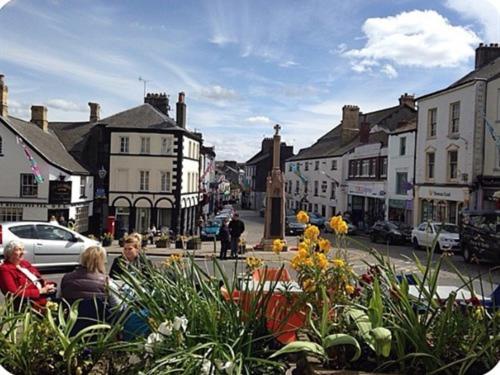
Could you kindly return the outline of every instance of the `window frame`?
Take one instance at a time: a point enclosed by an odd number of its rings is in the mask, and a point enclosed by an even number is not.
[[[86,176],[80,176],[80,198],[86,198],[86,192],[87,180]]]
[[[427,134],[427,138],[435,138],[437,134],[437,107],[432,108],[428,109],[428,115]]]
[[[0,137],[0,156],[3,156],[3,140],[1,136]]]
[[[435,177],[435,151],[427,151],[426,154],[426,171],[425,169],[426,175],[426,180],[432,181]],[[430,162],[430,157],[432,154],[432,167],[431,169]],[[430,172],[432,172],[432,176],[431,174]]]
[[[173,145],[172,138],[168,137],[161,137],[161,151],[160,151],[162,155],[171,155],[173,152]]]
[[[331,160],[331,170],[337,170],[337,160]]]
[[[38,185],[36,181],[35,175],[31,173],[21,173],[20,176],[20,197],[38,197]],[[30,184],[25,184],[25,179],[26,179],[29,178],[32,180]],[[32,194],[26,193],[26,189],[30,189],[28,188],[32,189],[33,193]]]
[[[449,134],[457,134],[459,133],[460,121],[460,101],[450,103],[450,108],[449,129]],[[454,117],[455,113],[454,109],[455,107],[456,105],[458,109],[457,117]]]
[[[148,170],[139,170],[139,191],[149,191],[150,173],[150,171]]]
[[[319,161],[315,161],[314,170],[319,170],[320,161],[318,160]]]
[[[456,181],[458,177],[458,149],[449,149],[447,152],[447,177],[448,181]],[[452,165],[452,160],[451,155],[454,154],[455,158],[453,166]],[[453,173],[454,171],[454,175],[453,177]]]
[[[151,152],[151,137],[149,136],[142,136],[140,137],[141,141],[141,145],[140,152],[142,154],[150,154]]]
[[[130,143],[130,137],[128,136],[120,136],[120,153],[127,154],[130,152],[130,147],[129,149]]]
[[[408,181],[408,172],[396,172],[396,183],[395,190],[397,195],[405,195],[408,193],[407,192],[402,184],[402,181],[405,181],[406,185]],[[399,180],[399,177],[405,175],[404,179]]]
[[[160,171],[160,191],[163,192],[171,192],[171,178],[170,171]]]
[[[400,137],[399,152],[399,156],[405,156],[406,154],[406,141],[407,139],[405,135],[404,137]]]

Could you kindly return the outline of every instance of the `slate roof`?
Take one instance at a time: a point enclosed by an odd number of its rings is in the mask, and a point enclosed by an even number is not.
[[[341,131],[341,123],[320,138],[311,146],[307,148],[301,149],[297,155],[288,159],[287,162],[291,161],[312,159],[336,156],[340,156],[360,144],[359,136],[355,135],[352,139],[346,142],[342,142]],[[405,105],[400,106],[396,106],[364,114],[360,113],[359,118],[359,122],[368,122],[371,127],[377,125],[381,128],[387,130],[387,133],[381,132],[386,135],[375,133],[369,135],[369,143],[380,141],[386,143],[388,133],[393,131],[400,127],[402,122],[406,122],[416,118],[417,114],[416,110]]]
[[[245,164],[245,165],[249,165],[256,164],[261,161],[271,157],[273,156],[271,154],[267,152],[263,153],[264,152],[260,151],[258,153],[248,160]]]
[[[53,131],[64,145],[70,152],[74,152],[79,153],[83,152],[84,147],[87,136],[91,130],[96,124],[87,122],[49,122],[49,129]]]
[[[107,128],[123,128],[146,129],[158,130],[163,129],[174,129],[180,131],[184,131],[188,132],[185,128],[179,127],[173,119],[159,111],[149,104],[146,103],[141,105],[118,113],[98,121],[98,124],[105,124]]]
[[[0,117],[25,143],[27,145],[41,155],[44,160],[68,173],[87,175],[90,173],[85,168],[72,157],[55,133],[51,131],[49,126],[49,132],[45,132],[35,124],[10,116],[5,117]]]

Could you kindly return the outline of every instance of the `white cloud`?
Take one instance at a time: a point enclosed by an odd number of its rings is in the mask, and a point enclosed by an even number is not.
[[[51,99],[47,101],[46,100],[45,104],[47,107],[61,110],[67,112],[87,112],[87,107],[84,106],[64,99]]]
[[[199,90],[199,94],[203,97],[213,100],[220,101],[237,100],[239,97],[236,91],[217,85],[205,87]]]
[[[488,43],[492,42],[495,43],[500,40],[500,1],[496,0],[476,0],[472,1],[468,0],[447,0],[445,4],[449,8],[461,14],[466,19],[470,19],[478,21],[483,26],[485,42]]]
[[[464,63],[474,54],[474,49],[479,41],[478,36],[471,30],[465,27],[451,25],[448,20],[435,11],[431,10],[414,10],[383,18],[370,18],[365,21],[363,28],[367,41],[364,47],[360,49],[354,49],[344,52],[344,56],[351,58],[352,68],[358,72],[369,72],[376,66],[389,62],[396,65],[431,68],[436,67],[454,67]],[[385,74],[389,73],[393,75],[397,72],[394,67],[389,68],[384,64],[382,70]]]
[[[284,62],[283,62],[278,65],[281,67],[287,68],[289,67],[296,66],[299,64],[291,60],[289,60]]]
[[[252,116],[254,117],[249,117],[245,120],[250,123],[261,124],[270,124],[272,123],[271,119],[265,116]]]
[[[0,11],[7,3],[11,0],[0,0]]]
[[[393,66],[389,64],[387,64],[382,67],[381,72],[385,74],[388,77],[392,79],[398,77],[398,73],[397,72]]]

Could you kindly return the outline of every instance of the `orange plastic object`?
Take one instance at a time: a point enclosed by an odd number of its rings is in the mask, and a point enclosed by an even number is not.
[[[259,268],[253,272],[252,276],[255,281],[262,281],[260,280],[269,281],[291,281],[291,276],[286,268],[280,269],[282,268],[265,268],[263,269]]]

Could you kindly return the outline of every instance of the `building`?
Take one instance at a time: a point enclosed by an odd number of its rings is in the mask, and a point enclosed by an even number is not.
[[[495,143],[485,123],[485,113],[491,125],[493,134],[499,134],[497,121],[499,104],[498,79],[500,72],[500,48],[496,45],[485,46],[481,44],[476,50],[475,69],[445,89],[430,93],[418,98],[418,122],[416,164],[415,209],[415,223],[425,220],[434,220],[458,223],[461,209],[479,209],[493,206],[493,194],[499,187],[498,179],[500,171],[495,166],[498,156]]]
[[[1,177],[0,182],[0,221],[47,221],[51,216],[64,217],[67,222],[70,218],[76,220],[76,229],[84,233],[89,230],[89,217],[93,216],[94,179],[86,168],[70,154],[49,125],[46,108],[42,106],[32,106],[30,122],[8,115],[8,89],[4,81],[4,77],[0,74],[0,173]]]
[[[217,161],[215,164],[215,182],[214,186],[216,199],[216,207],[219,208],[228,203],[235,203],[241,200],[241,186],[240,188],[241,177],[243,173],[242,164],[232,160],[226,160],[224,161]]]
[[[215,160],[216,154],[213,147],[201,146],[200,158],[201,168],[202,173],[200,177],[200,199],[201,213],[206,217],[214,212],[216,193],[216,189]]]
[[[341,123],[322,137],[310,147],[300,150],[297,155],[286,161],[286,187],[287,207],[293,209],[303,209],[329,217],[338,213],[349,211],[354,222],[369,224],[377,218],[385,216],[387,195],[387,150],[389,134],[403,126],[409,121],[414,121],[416,117],[415,105],[413,96],[404,93],[399,99],[399,105],[363,114],[355,105],[347,105],[342,108],[342,118]]]
[[[245,162],[244,179],[244,185],[248,186],[248,194],[246,194],[245,205],[247,207],[255,210],[259,210],[264,206],[267,178],[271,172],[273,160],[273,138],[265,138],[261,144],[261,150],[248,160]],[[287,146],[285,142],[280,142],[280,167],[283,172],[284,170],[286,160],[293,156],[293,146]]]

